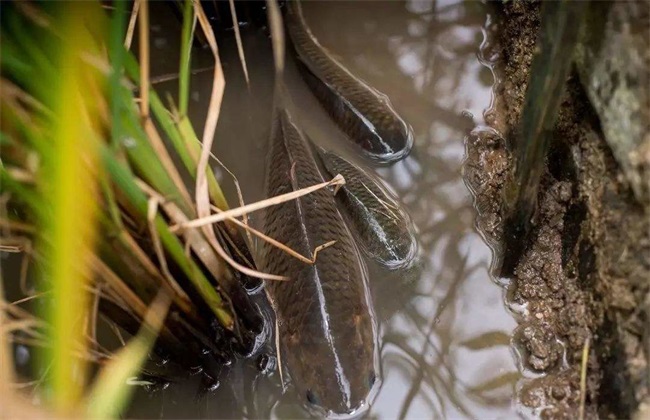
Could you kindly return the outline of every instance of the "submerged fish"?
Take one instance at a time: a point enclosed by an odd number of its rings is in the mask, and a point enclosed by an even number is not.
[[[268,272],[289,277],[289,281],[268,281],[265,286],[276,313],[279,340],[281,344],[281,362],[288,370],[295,387],[307,407],[321,415],[345,415],[362,412],[366,409],[378,381],[376,330],[368,294],[365,270],[345,223],[336,207],[332,191],[322,189],[301,198],[270,207],[267,211],[264,224],[265,232],[293,249],[307,256],[318,246],[333,240],[335,244],[320,251],[313,266],[298,260],[275,247],[265,244],[261,256],[262,267]],[[274,127],[268,159],[266,193],[271,197],[323,182],[309,145],[286,111],[281,111]]]
[[[417,243],[414,226],[409,216],[400,206],[395,198],[380,181],[363,170],[356,165],[333,153],[322,149],[316,146],[319,155],[327,171],[332,175],[341,174],[347,182],[336,196],[337,200],[345,210],[357,235],[357,242],[370,257],[391,268],[401,268],[410,264],[415,258],[417,251]]]
[[[330,54],[317,40],[310,31],[302,14],[300,1],[290,1],[287,5],[286,19],[288,31],[299,59],[298,64],[304,79],[326,110],[343,131],[364,150],[368,157],[385,162],[393,161],[403,158],[409,153],[413,143],[413,135],[411,129],[394,110],[388,98],[375,90],[351,73]]]

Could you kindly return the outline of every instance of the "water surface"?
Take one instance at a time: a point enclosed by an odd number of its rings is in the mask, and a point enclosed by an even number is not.
[[[417,1],[401,2],[309,2],[302,8],[314,34],[349,70],[389,97],[398,113],[413,127],[416,139],[410,157],[392,166],[378,168],[367,162],[360,161],[379,174],[395,191],[417,226],[420,251],[418,262],[408,270],[389,272],[368,261],[372,293],[380,330],[382,384],[368,418],[488,418],[511,417],[515,411],[513,394],[518,375],[508,341],[516,323],[503,304],[503,290],[489,278],[490,251],[474,228],[474,208],[461,174],[465,134],[482,120],[483,111],[490,106],[493,80],[491,72],[477,57],[490,11],[484,4],[469,2]],[[245,26],[242,33],[251,82],[247,87],[232,36],[219,40],[227,85],[213,151],[238,178],[247,203],[263,198],[265,160],[269,134],[273,79],[273,69],[269,40],[261,30]],[[244,417],[281,418],[306,416],[289,389],[283,396],[277,372],[260,376],[253,360],[237,363],[224,374],[216,390],[197,396],[202,387],[198,381],[174,384],[151,395],[141,391],[129,415],[135,417]],[[287,80],[305,130],[317,141],[351,156],[347,143],[290,64],[287,68]],[[212,71],[203,71],[192,78],[191,112],[200,134],[210,94]],[[176,71],[177,56],[167,53],[177,45],[176,34],[161,29],[152,35],[164,60],[156,70],[160,75]],[[215,169],[232,201],[237,195],[225,172],[215,163]],[[193,64],[195,70],[212,65],[208,52],[197,52]],[[158,89],[174,93],[176,81],[160,83]],[[255,215],[252,222],[259,225],[261,215]]]

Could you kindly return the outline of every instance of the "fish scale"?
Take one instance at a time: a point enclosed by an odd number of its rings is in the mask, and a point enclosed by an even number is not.
[[[265,217],[264,227],[267,234],[306,256],[310,256],[314,248],[335,239],[335,244],[320,251],[315,265],[309,265],[268,244],[262,245],[261,264],[265,271],[290,277],[288,281],[268,281],[265,287],[275,309],[282,351],[281,356],[300,396],[313,408],[332,414],[346,414],[366,406],[368,397],[374,387],[377,368],[376,331],[370,306],[364,269],[349,232],[337,208],[331,190],[321,189],[306,196],[268,208]],[[289,114],[281,110],[273,130],[267,170],[267,193],[269,197],[317,184],[323,181],[306,139],[293,123]]]

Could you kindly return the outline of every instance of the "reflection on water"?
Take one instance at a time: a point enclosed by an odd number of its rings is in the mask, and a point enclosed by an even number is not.
[[[461,166],[464,153],[463,136],[476,124],[481,124],[483,112],[491,104],[492,74],[477,58],[489,9],[475,2],[395,1],[389,2],[308,2],[303,9],[317,39],[354,73],[390,97],[395,108],[413,128],[417,137],[410,157],[394,165],[375,170],[395,190],[417,226],[421,251],[420,262],[406,272],[387,272],[369,262],[370,286],[380,327],[383,383],[369,414],[369,418],[504,417],[514,413],[512,394],[518,375],[509,346],[509,337],[516,323],[504,307],[502,289],[489,279],[491,252],[474,229],[474,212],[469,192],[462,181]],[[247,89],[232,38],[221,42],[227,86],[215,142],[215,152],[238,178],[247,202],[263,198],[263,178],[269,127],[273,70],[268,39],[252,27],[242,32],[252,85]],[[139,417],[159,414],[165,417],[301,417],[305,415],[290,392],[283,394],[277,373],[258,375],[255,361],[234,365],[221,380],[221,386],[207,396],[196,396],[200,384],[173,385],[153,395],[141,394],[130,415]],[[318,142],[329,142],[348,155],[338,131],[292,68],[288,67],[289,86],[308,133]],[[193,77],[193,119],[199,123],[203,120],[208,99],[211,74],[207,72]],[[194,65],[198,68],[211,64],[208,56],[196,56]],[[231,197],[237,197],[227,178],[223,178]],[[164,90],[173,90],[174,82],[158,86]]]

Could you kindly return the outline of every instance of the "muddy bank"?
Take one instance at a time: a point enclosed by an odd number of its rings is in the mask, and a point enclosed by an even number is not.
[[[574,71],[568,81],[538,197],[539,206],[534,221],[534,229],[508,287],[508,304],[521,324],[513,338],[513,344],[526,378],[518,384],[518,398],[524,411],[540,415],[544,418],[574,418],[578,415],[581,398],[581,367],[584,349],[588,346],[585,417],[629,418],[648,397],[648,332],[650,261],[650,213],[638,202],[604,139],[598,119]],[[484,47],[485,58],[494,62],[498,81],[493,108],[485,115],[489,128],[478,130],[468,139],[468,157],[465,169],[466,181],[475,194],[478,227],[498,254],[503,235],[502,188],[512,166],[512,152],[516,146],[518,126],[539,27],[539,3],[506,2],[498,7],[497,24],[493,26],[495,44]]]

